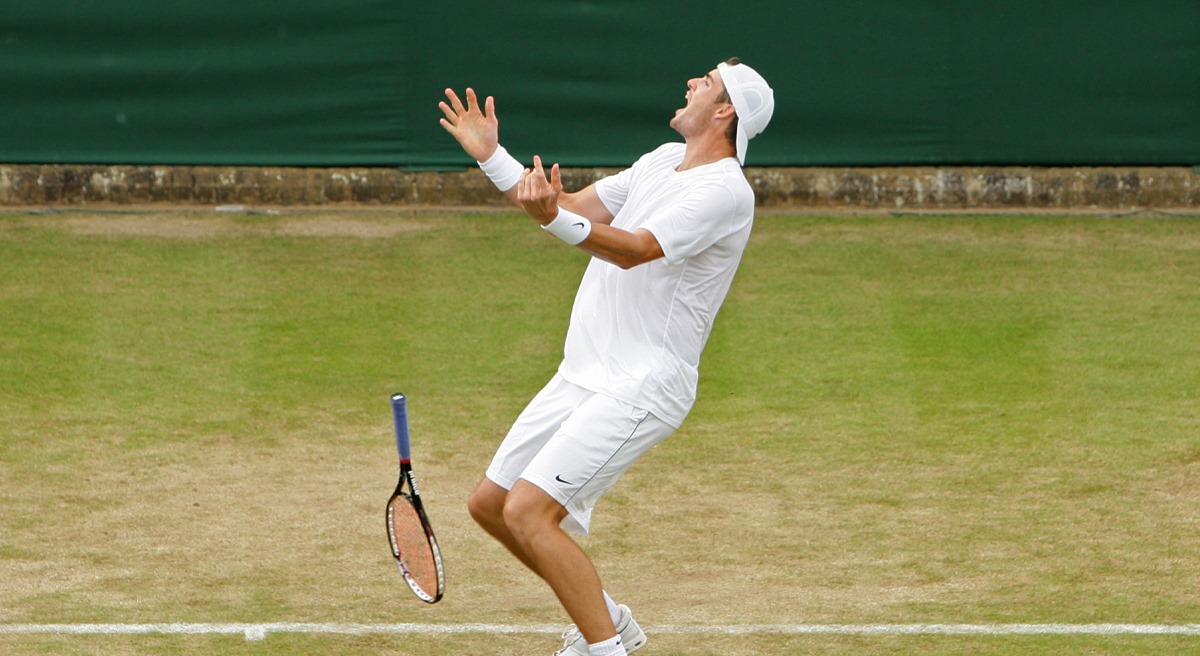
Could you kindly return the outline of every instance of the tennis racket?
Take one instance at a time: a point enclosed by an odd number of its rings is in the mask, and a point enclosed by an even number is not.
[[[387,505],[386,524],[392,554],[404,579],[419,599],[432,604],[440,600],[444,592],[444,570],[439,548],[421,501],[417,484],[412,472],[411,455],[405,395],[398,393],[391,396],[400,466],[399,481]]]

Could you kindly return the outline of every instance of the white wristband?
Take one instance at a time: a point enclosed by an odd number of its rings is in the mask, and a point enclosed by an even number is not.
[[[588,238],[592,229],[592,224],[587,218],[559,207],[557,217],[550,223],[542,227],[547,231],[559,238],[568,244],[574,246],[579,244]]]
[[[506,192],[519,182],[524,170],[523,166],[507,152],[504,146],[499,146],[486,162],[477,162],[481,169],[485,174],[501,192]]]

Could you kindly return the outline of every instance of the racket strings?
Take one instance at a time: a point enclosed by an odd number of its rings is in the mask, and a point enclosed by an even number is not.
[[[432,597],[437,594],[439,586],[439,574],[435,556],[418,513],[406,497],[397,497],[388,505],[388,526],[393,552],[410,584],[419,587],[422,592]]]

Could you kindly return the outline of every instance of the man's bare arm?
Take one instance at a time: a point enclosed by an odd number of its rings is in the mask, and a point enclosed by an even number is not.
[[[648,230],[641,228],[631,232],[608,225],[594,225],[591,234],[578,247],[593,256],[624,269],[629,269],[662,258],[664,253],[656,237]]]
[[[611,224],[614,217],[601,200],[593,183],[580,191],[572,193],[562,193],[559,197],[558,202],[559,206],[589,219],[594,223]]]
[[[599,199],[593,184],[578,194],[573,194],[571,199],[564,204],[558,164],[552,165],[548,180],[539,157],[535,156],[533,170],[526,173],[516,187],[518,191],[518,203],[527,214],[541,225],[546,226],[559,217],[560,209],[577,214],[589,220],[593,218],[575,208],[599,213],[604,218],[595,220],[586,239],[575,245],[591,255],[626,269],[655,260],[664,256],[661,246],[655,236],[649,230],[641,229],[632,232],[611,226],[612,215]]]

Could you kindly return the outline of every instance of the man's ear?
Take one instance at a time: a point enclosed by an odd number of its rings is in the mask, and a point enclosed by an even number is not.
[[[724,103],[720,105],[715,113],[715,117],[721,119],[730,118],[736,114],[736,111],[732,103]]]

